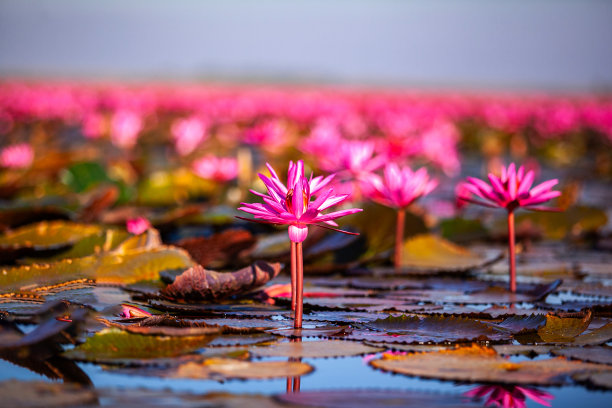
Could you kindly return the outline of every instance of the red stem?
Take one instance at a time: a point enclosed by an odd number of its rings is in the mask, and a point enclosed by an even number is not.
[[[515,247],[515,231],[514,212],[509,210],[508,215],[508,227],[509,261],[510,286],[510,290],[512,293],[516,292],[516,270]]]
[[[401,208],[403,209],[398,209],[396,225],[395,249],[394,256],[394,264],[396,271],[399,271],[401,267],[401,261],[403,238],[404,234],[405,214],[405,209]]]
[[[294,321],[294,329],[302,329],[303,301],[303,258],[302,243],[300,242],[296,244],[296,254],[295,261],[296,267],[296,292],[295,290],[296,303]]]
[[[296,305],[296,295],[295,297],[296,291],[297,263],[296,257],[297,247],[297,243],[291,241],[291,307],[292,311],[295,311]]]

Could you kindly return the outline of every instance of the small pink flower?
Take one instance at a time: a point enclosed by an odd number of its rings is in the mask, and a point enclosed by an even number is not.
[[[400,209],[408,206],[413,203],[417,199],[430,193],[438,184],[436,180],[430,178],[426,168],[421,168],[414,172],[408,167],[401,167],[394,163],[389,163],[385,166],[383,178],[374,174],[370,175],[368,181],[372,187],[370,194],[370,198],[386,206]]]
[[[32,148],[27,142],[4,147],[0,153],[0,166],[8,168],[19,169],[27,168],[32,164],[34,157],[34,153]]]
[[[138,235],[143,233],[152,227],[150,222],[146,218],[142,217],[137,217],[139,218],[135,218],[127,220],[126,225],[127,231],[132,234]]]
[[[235,179],[238,174],[238,163],[237,159],[230,157],[216,157],[210,155],[195,161],[192,165],[192,168],[195,174],[204,179],[213,180],[220,182],[226,182]]]
[[[207,124],[201,119],[197,117],[190,117],[192,118],[179,119],[174,122],[171,127],[171,132],[174,139],[175,147],[178,154],[184,156],[194,151],[206,138]]]
[[[516,386],[482,385],[464,393],[465,396],[473,398],[480,398],[488,396],[484,406],[495,406],[501,408],[526,408],[526,399],[530,399],[544,406],[551,407],[550,401],[555,398],[552,394],[533,388],[527,388]]]
[[[458,197],[462,200],[476,204],[493,208],[500,207],[512,211],[520,207],[530,210],[554,210],[551,208],[538,206],[551,199],[559,196],[561,192],[550,190],[558,183],[557,179],[548,180],[532,188],[534,180],[534,170],[526,171],[522,165],[517,171],[514,162],[507,167],[502,167],[501,178],[491,173],[488,176],[491,185],[477,178],[469,177],[464,185],[465,190],[479,198],[475,199],[466,195]]]
[[[306,178],[304,174],[304,163],[300,160],[296,163],[290,162],[288,173],[287,186],[282,183],[273,168],[267,164],[271,177],[259,174],[268,191],[267,195],[250,190],[251,192],[263,198],[264,203],[243,203],[239,210],[252,214],[256,218],[245,220],[274,224],[289,225],[289,238],[294,242],[302,242],[306,239],[309,225],[314,225],[342,232],[349,233],[328,226],[338,226],[333,220],[340,217],[362,211],[358,208],[342,210],[322,215],[323,211],[346,200],[348,195],[335,195],[333,189],[329,187],[323,190],[329,183],[334,175],[323,178],[322,176]],[[316,195],[316,199],[310,200]]]
[[[139,135],[143,128],[143,121],[141,116],[131,111],[118,111],[113,116],[111,122],[111,133],[110,131],[111,141],[118,147],[129,149],[135,146]]]
[[[148,317],[152,315],[152,314],[140,308],[133,305],[127,304],[122,304],[122,310],[120,314],[121,317],[126,318],[131,318]]]

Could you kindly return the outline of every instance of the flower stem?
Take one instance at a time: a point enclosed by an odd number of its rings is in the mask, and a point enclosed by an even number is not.
[[[509,256],[509,263],[510,285],[510,290],[512,293],[516,292],[516,270],[515,247],[515,231],[514,212],[509,210],[508,215],[508,234]]]
[[[297,262],[296,258],[297,252],[297,243],[291,241],[291,307],[292,311],[295,311],[296,305],[296,288],[297,266]]]
[[[295,295],[296,301],[294,321],[294,329],[302,329],[303,301],[303,256],[302,243],[298,242],[296,245],[296,255],[295,259],[296,269],[296,288]]]
[[[405,214],[405,209],[401,208],[402,209],[398,209],[396,227],[395,247],[394,256],[394,264],[396,271],[399,271],[401,266],[401,259],[403,239],[404,234]]]

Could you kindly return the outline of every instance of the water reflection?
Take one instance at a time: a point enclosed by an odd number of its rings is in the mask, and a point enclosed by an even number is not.
[[[483,385],[475,388],[464,393],[465,396],[479,399],[486,397],[485,406],[496,406],[502,408],[526,408],[526,400],[530,399],[544,406],[551,407],[550,401],[554,399],[553,395],[544,391],[534,388],[528,388],[517,386],[507,385]]]
[[[287,381],[286,390],[287,393],[292,393],[299,392],[300,388],[301,376],[295,377],[287,377]],[[291,357],[287,360],[290,362],[301,362],[303,358],[299,357]],[[302,342],[302,337],[292,337],[289,342]]]

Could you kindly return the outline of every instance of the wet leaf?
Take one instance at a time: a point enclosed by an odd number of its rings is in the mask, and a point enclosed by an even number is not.
[[[476,382],[492,382],[512,384],[557,385],[566,384],[568,375],[585,372],[602,372],[611,370],[606,366],[597,364],[569,361],[563,358],[556,358],[531,361],[513,362],[501,357],[492,349],[474,345],[470,347],[459,348],[454,350],[425,353],[419,353],[402,356],[389,356],[369,362],[373,367],[392,372],[415,376],[448,380]]]
[[[301,362],[273,361],[271,362],[253,362],[222,358],[212,358],[200,363],[187,363],[180,366],[170,376],[176,378],[192,378],[196,379],[219,378],[259,379],[289,377],[305,375],[313,371],[313,367],[308,364]]]
[[[278,357],[311,358],[340,357],[362,355],[384,351],[384,348],[371,347],[360,343],[337,340],[330,340],[328,341],[290,342],[282,343],[278,343],[270,346],[260,347],[253,347],[249,349],[250,354],[260,357]]]
[[[235,264],[239,256],[253,247],[256,241],[254,237],[249,231],[242,229],[230,229],[206,238],[201,237],[184,239],[175,244],[177,246],[185,249],[196,262],[204,267],[213,268],[218,268],[223,267],[228,264]]]
[[[216,335],[180,336],[162,336],[135,334],[115,328],[101,330],[84,343],[64,353],[64,356],[74,360],[122,364],[129,361],[173,357],[190,353],[204,347],[214,339]]]
[[[428,234],[422,234],[406,240],[402,248],[402,255],[401,264],[403,268],[422,270],[447,271],[463,271],[478,267],[481,267],[498,259],[502,255],[498,252],[492,253],[484,255],[473,252],[466,248],[459,246],[434,235]]]
[[[208,325],[200,322],[195,322],[179,319],[166,315],[158,315],[145,318],[138,323],[127,325],[121,324],[103,319],[98,319],[104,324],[108,326],[118,328],[136,334],[166,336],[188,336],[219,335],[224,331],[221,327]]]
[[[442,317],[434,316],[422,317],[401,315],[403,316],[390,316],[384,319],[380,319],[367,323],[366,326],[375,330],[384,331],[387,336],[400,342],[411,343],[418,343],[433,342],[437,343],[451,341],[455,342],[497,340],[510,339],[508,335],[497,330],[484,323],[472,319],[457,317]],[[372,337],[371,341],[381,341]],[[353,333],[351,339],[357,334]]]
[[[186,252],[180,249],[169,247],[159,247],[151,250],[134,250],[119,254],[111,253],[74,259],[68,259],[48,264],[37,264],[26,266],[0,269],[0,293],[8,293],[21,290],[31,290],[64,283],[81,279],[92,279],[99,283],[126,284],[144,280],[158,279],[160,270],[190,267],[193,263]]]
[[[362,390],[349,389],[345,390],[307,391],[296,393],[279,394],[275,397],[283,403],[297,404],[301,407],[336,408],[367,408],[376,407],[389,408],[412,407],[447,408],[460,408],[481,407],[482,404],[472,401],[463,396],[450,394],[438,394],[434,392],[391,390]]]
[[[217,272],[204,269],[202,266],[198,265],[185,271],[175,279],[173,283],[164,288],[161,293],[169,298],[195,300],[217,300],[249,291],[263,285],[278,275],[282,266],[277,263],[271,264],[261,261],[257,261],[252,265],[244,268],[235,272]]]

